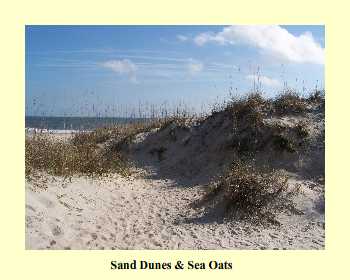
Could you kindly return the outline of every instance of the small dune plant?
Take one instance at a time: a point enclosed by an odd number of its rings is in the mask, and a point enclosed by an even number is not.
[[[296,114],[301,114],[306,112],[307,108],[307,101],[298,94],[299,93],[294,90],[290,89],[286,89],[274,100],[273,105],[275,113],[279,115]]]
[[[307,123],[304,121],[299,121],[295,127],[296,132],[299,137],[303,139],[307,138],[308,136],[309,138],[309,132],[307,127]]]
[[[232,145],[238,152],[243,153],[249,153],[259,149],[263,135],[264,124],[263,120],[266,113],[266,107],[269,103],[263,99],[261,93],[257,92],[256,93],[252,93],[245,97],[236,100],[232,100],[227,107],[226,110],[230,112],[233,121],[233,125],[234,137]]]
[[[323,90],[315,89],[315,90],[311,92],[308,98],[308,101],[312,102],[316,102],[321,103],[319,102],[324,102],[325,98],[325,90]]]
[[[234,116],[238,122],[245,121],[252,125],[258,126],[262,120],[262,112],[263,106],[267,104],[260,92],[249,93],[248,95],[236,100],[232,100],[227,106],[227,110],[231,111]]]
[[[232,217],[241,220],[249,221],[261,224],[270,224],[268,223],[279,224],[275,218],[278,211],[289,210],[294,207],[291,198],[294,192],[288,190],[287,178],[283,173],[275,171],[260,170],[253,166],[242,162],[235,162],[229,170],[206,194],[203,199],[205,201],[213,201],[214,207],[225,207],[224,214],[226,218]]]

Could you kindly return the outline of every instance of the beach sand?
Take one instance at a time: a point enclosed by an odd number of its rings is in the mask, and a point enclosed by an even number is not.
[[[317,209],[317,201],[309,188],[309,198],[299,202],[307,214],[301,215],[281,214],[278,219],[283,222],[281,226],[271,226],[264,228],[247,223],[237,222],[224,222],[204,214],[203,209],[194,209],[190,204],[202,195],[204,189],[199,186],[193,187],[180,186],[170,180],[153,178],[140,173],[128,178],[117,176],[103,180],[96,180],[78,177],[66,182],[61,178],[51,178],[47,184],[47,189],[42,189],[28,182],[26,184],[26,249],[33,249],[320,249],[324,248],[324,216],[321,209]]]

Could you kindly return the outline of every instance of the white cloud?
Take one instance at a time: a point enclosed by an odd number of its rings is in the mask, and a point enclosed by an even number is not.
[[[276,87],[281,85],[280,81],[276,79],[270,78],[266,76],[260,75],[248,75],[247,74],[246,79],[253,81],[257,82],[255,83],[259,83],[259,82],[263,85],[271,87]]]
[[[305,32],[299,36],[295,36],[287,31],[287,30],[277,25],[242,25],[240,26],[233,26],[225,27],[221,32],[215,33],[202,33],[196,36],[193,40],[197,45],[202,46],[207,43],[212,42],[223,45],[232,44],[232,45],[237,44],[246,45],[255,47],[262,51],[271,55],[276,58],[298,63],[307,63],[324,64],[324,49],[315,40],[310,32]]]
[[[187,65],[187,69],[190,75],[194,75],[202,71],[204,67],[202,63],[194,60],[192,59],[190,59],[188,64]]]
[[[188,40],[189,38],[187,36],[181,35],[177,35],[177,39],[182,42],[184,42]]]
[[[127,59],[122,59],[124,60],[113,60],[107,61],[101,64],[103,67],[107,68],[120,75],[127,75],[132,82],[136,82],[136,73],[137,67],[134,63]]]

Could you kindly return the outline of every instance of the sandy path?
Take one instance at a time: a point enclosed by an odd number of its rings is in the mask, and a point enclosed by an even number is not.
[[[219,223],[195,218],[201,215],[201,210],[195,210],[188,205],[201,195],[202,190],[198,187],[191,188],[175,186],[173,182],[168,180],[147,179],[139,176],[128,179],[118,176],[111,180],[99,181],[82,178],[74,178],[71,183],[63,183],[61,178],[54,182],[50,182],[46,190],[37,189],[30,183],[26,182],[26,249],[187,249],[266,249],[271,248],[319,249],[324,247],[324,223],[319,219],[301,216],[284,216],[280,218],[288,220],[279,228],[272,227],[268,229],[237,223]],[[187,221],[193,217],[192,223]]]

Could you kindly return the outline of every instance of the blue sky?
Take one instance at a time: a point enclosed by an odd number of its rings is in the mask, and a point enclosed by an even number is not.
[[[145,106],[165,104],[170,107],[182,103],[192,110],[199,111],[203,110],[215,102],[226,100],[230,94],[243,94],[258,86],[268,96],[276,95],[285,85],[306,93],[315,87],[324,88],[324,26],[250,26],[26,26],[26,115],[93,115],[99,112],[103,115],[122,115],[124,111],[130,112],[141,104]]]

